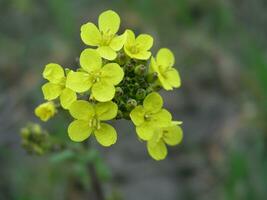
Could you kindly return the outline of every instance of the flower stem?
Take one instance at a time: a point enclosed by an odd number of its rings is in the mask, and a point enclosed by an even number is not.
[[[104,194],[101,183],[97,174],[95,165],[94,161],[89,161],[87,165],[88,173],[90,175],[92,186],[92,191],[94,195],[94,199],[97,200],[105,200],[104,195]],[[84,145],[87,151],[90,147],[90,146],[89,142],[85,142]],[[89,199],[93,199],[92,198],[90,194],[92,193],[89,193]]]

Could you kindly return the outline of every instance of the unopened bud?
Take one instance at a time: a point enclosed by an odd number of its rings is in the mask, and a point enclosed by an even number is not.
[[[137,103],[135,99],[129,99],[126,104],[126,108],[129,112],[130,111],[137,106]]]
[[[117,96],[122,96],[123,95],[123,91],[121,87],[116,87],[115,90],[116,91],[115,94]]]
[[[146,72],[146,67],[145,66],[141,64],[141,65],[136,66],[134,71],[136,75],[144,76]]]
[[[148,74],[146,78],[146,80],[150,83],[152,83],[157,80],[158,77],[157,72],[153,72],[153,73]]]
[[[141,88],[137,90],[136,94],[136,98],[139,100],[141,100],[145,98],[146,96],[146,90]]]

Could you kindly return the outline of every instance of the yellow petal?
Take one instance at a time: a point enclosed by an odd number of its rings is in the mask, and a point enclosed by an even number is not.
[[[97,115],[99,120],[104,120],[102,121],[110,120],[116,117],[118,109],[117,103],[116,105],[114,102],[110,101],[108,102],[101,102],[95,105],[95,109],[96,115]]]
[[[66,88],[62,91],[62,94],[60,96],[60,101],[61,105],[64,109],[68,109],[73,102],[76,101],[77,97],[76,93],[73,90]]]
[[[53,102],[46,102],[39,105],[39,106],[35,108],[35,112],[34,110],[36,116],[40,118],[41,120],[46,122],[47,121],[56,114],[57,111],[55,106]]]
[[[116,50],[115,52],[111,47],[107,46],[102,46],[98,48],[97,47],[97,52],[99,53],[101,57],[106,59],[109,60],[114,60],[117,56]]]
[[[62,91],[62,87],[60,85],[51,83],[49,83],[51,82],[47,83],[42,86],[42,90],[44,97],[44,99],[48,100],[52,100],[57,98],[61,93]]]
[[[59,65],[54,63],[51,63],[46,65],[44,70],[43,73],[43,77],[48,80],[52,83],[60,83],[64,77],[64,72],[63,68]]]
[[[136,107],[130,112],[130,117],[132,121],[136,126],[140,126],[144,121],[145,111],[143,107],[144,106],[140,106],[140,105]]]
[[[164,132],[163,139],[168,145],[169,145],[173,146],[179,144],[182,140],[183,136],[183,132],[181,128],[180,127],[175,125],[176,126],[171,126],[164,128],[163,129],[163,134]]]
[[[184,123],[181,121],[172,121],[172,124],[175,125],[182,125]]]
[[[138,47],[142,50],[144,51],[148,50],[152,47],[153,43],[153,39],[150,35],[146,34],[140,34],[136,39],[136,43],[138,43]]]
[[[170,112],[165,109],[161,109],[160,111],[156,113],[151,116],[152,119],[151,120],[155,127],[164,127],[170,125],[172,121],[172,116]]]
[[[149,154],[153,159],[158,160],[163,160],[167,155],[167,150],[166,146],[162,140],[160,140],[155,146],[155,144],[150,142],[149,140],[147,143],[147,147]]]
[[[115,85],[119,84],[122,80],[124,76],[124,72],[122,68],[116,63],[108,63],[110,64],[106,64],[101,70],[101,78],[110,83],[114,85]]]
[[[73,102],[69,108],[69,111],[72,117],[74,117],[76,119],[81,120],[88,121],[94,116],[95,112],[93,106],[88,101],[82,100],[78,100],[74,102]]]
[[[117,33],[118,30],[120,25],[120,19],[119,15],[115,12],[111,10],[108,10],[100,14],[98,21],[98,25],[101,32],[108,33],[113,34]]]
[[[145,140],[145,141],[150,140],[153,135],[155,128],[154,124],[149,122],[145,122],[143,123],[139,126],[136,127],[136,131],[138,136],[139,136],[140,139]]]
[[[129,29],[127,29],[126,32],[127,35],[126,40],[125,47],[127,47],[131,46],[135,44],[135,35],[133,31]]]
[[[83,50],[80,56],[80,64],[83,69],[88,72],[92,72],[101,68],[102,66],[102,61],[101,57],[98,52],[94,49],[88,49],[90,48]]]
[[[165,68],[171,67],[173,66],[175,61],[173,53],[168,49],[167,48],[163,48],[159,50],[156,56],[156,58],[157,64],[162,66],[163,67],[162,70],[167,69]]]
[[[171,86],[164,76],[163,76],[160,74],[158,74],[158,79],[160,83],[161,86],[166,90],[173,90],[172,86]]]
[[[115,94],[115,88],[112,84],[108,83],[105,81],[100,81],[94,84],[93,83],[92,90],[92,96],[97,100],[101,102],[111,101]]]
[[[157,112],[162,108],[163,104],[163,100],[161,96],[157,93],[155,92],[153,92],[148,95],[147,96],[144,100],[143,103],[145,110],[150,111],[148,112],[153,112],[153,113]]]
[[[156,73],[159,74],[159,69],[154,57],[152,57],[151,60],[149,67],[149,71],[150,73],[154,72],[158,72]]]
[[[113,50],[118,51],[122,48],[125,43],[127,36],[127,34],[125,30],[124,34],[123,34],[119,36],[115,36],[111,41],[110,46]]]
[[[81,38],[84,43],[88,45],[94,46],[98,46],[101,40],[101,35],[97,27],[92,23],[87,23],[81,26]]]
[[[100,129],[94,131],[95,136],[98,142],[102,145],[106,147],[110,146],[116,143],[117,139],[117,134],[115,129],[110,125],[105,123],[101,123],[100,125]]]
[[[69,125],[68,130],[68,134],[71,140],[77,142],[81,142],[87,139],[91,135],[92,131],[93,130],[89,127],[89,123],[86,121],[79,120],[75,120]]]
[[[151,56],[151,52],[145,51],[141,51],[135,54],[131,54],[133,59],[134,58],[141,60],[148,60]]]
[[[164,75],[165,75],[165,78],[168,83],[173,87],[177,88],[180,87],[181,83],[180,77],[178,71],[176,69],[172,68],[171,69],[166,71]]]
[[[89,74],[84,72],[69,72],[66,81],[66,87],[70,88],[71,89],[76,92],[84,92],[90,89],[92,85],[92,80]]]

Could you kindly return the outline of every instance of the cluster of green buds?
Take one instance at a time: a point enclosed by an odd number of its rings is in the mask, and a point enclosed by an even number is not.
[[[51,145],[48,133],[46,132],[48,131],[43,130],[39,124],[34,123],[30,123],[23,127],[20,132],[22,140],[21,146],[29,153],[32,154],[42,155],[46,153],[50,150]]]
[[[123,118],[132,121],[136,127],[136,131],[139,138],[143,141],[147,142],[148,153],[156,160],[161,160],[165,158],[167,154],[167,150],[166,145],[175,145],[181,142],[183,135],[180,121],[173,121],[172,116],[166,109],[163,109],[163,98],[156,92],[161,89],[170,90],[180,87],[180,77],[178,72],[174,67],[174,55],[169,49],[163,48],[158,51],[155,57],[151,56],[150,50],[153,45],[153,37],[148,34],[141,34],[136,37],[133,31],[128,29],[120,35],[118,33],[120,25],[120,18],[118,14],[111,10],[102,12],[98,19],[98,27],[94,24],[89,22],[81,26],[81,38],[84,43],[91,47],[83,50],[80,55],[79,62],[79,66],[75,69],[62,68],[59,64],[51,63],[45,66],[43,73],[43,77],[49,81],[42,86],[44,99],[48,101],[40,105],[35,109],[35,113],[41,120],[46,121],[56,114],[60,107],[68,111],[74,119],[70,124],[68,128],[68,135],[70,139],[76,142],[81,142],[87,140],[90,135],[94,135],[97,141],[102,145],[107,147],[113,145],[117,139],[117,132],[112,126],[104,121]]]

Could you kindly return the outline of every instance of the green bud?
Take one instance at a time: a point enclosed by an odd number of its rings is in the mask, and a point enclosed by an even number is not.
[[[30,130],[29,129],[25,127],[26,128],[22,128],[21,131],[21,136],[23,139],[27,139],[30,134]]]
[[[123,112],[123,118],[127,120],[130,120],[130,115],[129,114],[131,113],[127,112]]]
[[[120,110],[118,110],[117,114],[116,119],[122,119],[123,117],[123,112]]]
[[[149,86],[146,90],[147,95],[148,94],[154,91],[153,87],[151,86]]]
[[[156,84],[152,86],[153,90],[155,91],[159,91],[161,89],[161,85],[157,84]]]
[[[141,65],[143,64],[136,66],[134,71],[136,75],[144,76],[146,72],[146,68],[145,65]]]
[[[116,87],[115,90],[115,96],[122,96],[123,95],[123,91],[121,87]]]
[[[150,83],[152,83],[157,80],[158,77],[157,72],[153,72],[153,73],[148,74],[146,78],[146,80]]]
[[[126,108],[129,112],[130,111],[137,106],[137,103],[135,99],[129,99],[126,104]]]
[[[141,88],[137,90],[136,94],[136,98],[139,100],[144,99],[146,96],[146,90]]]
[[[124,65],[127,60],[127,58],[125,54],[126,53],[120,52],[118,52],[117,57],[117,63],[120,65]]]
[[[130,72],[133,71],[135,66],[133,65],[135,64],[130,63],[126,63],[124,67],[126,71]]]

